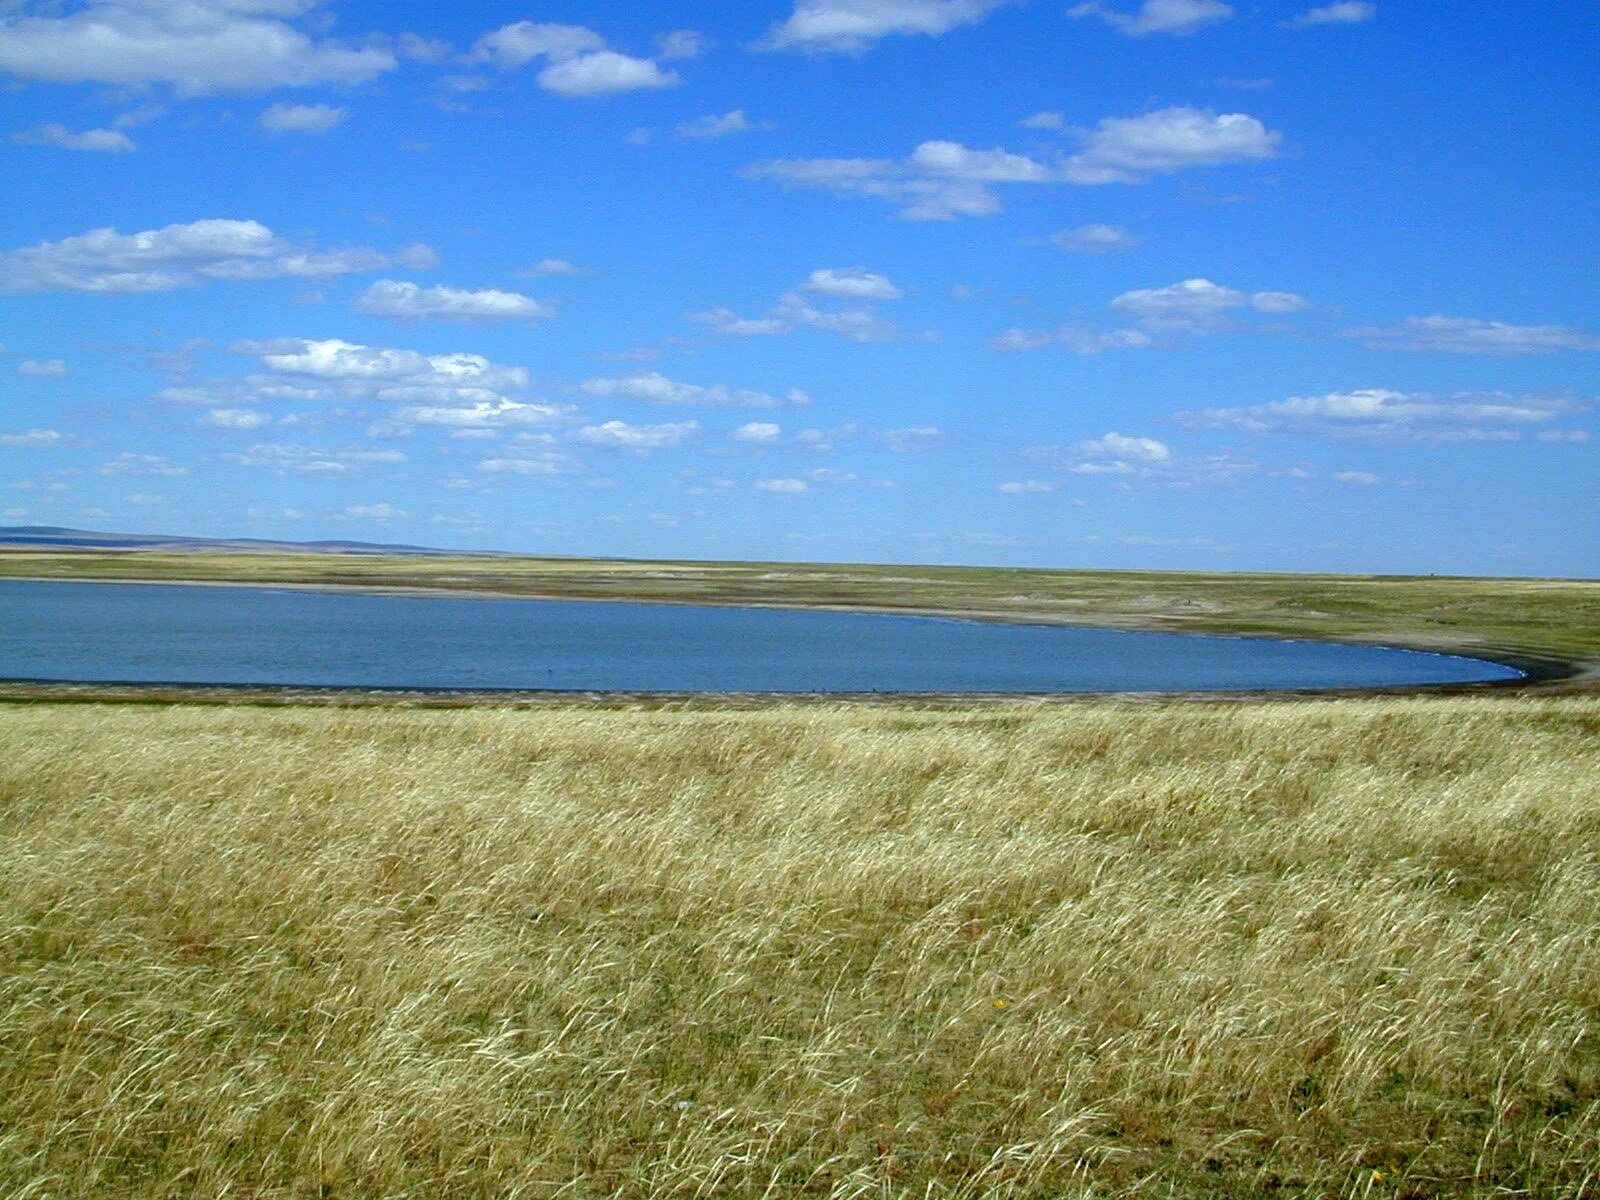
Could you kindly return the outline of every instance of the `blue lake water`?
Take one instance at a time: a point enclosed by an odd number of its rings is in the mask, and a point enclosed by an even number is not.
[[[0,581],[0,678],[15,680],[328,686],[405,689],[495,689],[666,692],[970,692],[1194,691],[1365,687],[1473,682],[1518,678],[1515,669],[1468,658],[1362,646],[1000,624],[889,615],[623,603],[405,596],[289,589]]]

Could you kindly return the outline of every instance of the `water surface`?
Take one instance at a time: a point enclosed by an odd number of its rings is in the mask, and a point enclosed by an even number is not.
[[[1376,687],[1517,679],[1512,668],[1468,658],[1364,646],[987,623],[889,615],[628,603],[408,596],[273,588],[0,581],[0,677],[10,680],[425,689],[490,689],[661,692],[970,692],[1196,691]]]

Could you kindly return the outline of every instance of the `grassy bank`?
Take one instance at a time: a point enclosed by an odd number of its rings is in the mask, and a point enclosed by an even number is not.
[[[1232,708],[1071,706],[964,714],[824,706],[731,713],[14,706],[0,714],[0,1196],[51,1197],[955,1196],[1593,1196],[1600,1157],[1600,699],[1561,699],[1382,700]]]
[[[590,599],[840,607],[975,614],[994,618],[1162,630],[1366,641],[1570,663],[1600,663],[1600,581],[1220,573],[1065,571],[986,568],[796,564],[653,562],[528,558],[357,556],[353,555],[60,551],[0,551],[0,576],[311,584],[422,588]]]

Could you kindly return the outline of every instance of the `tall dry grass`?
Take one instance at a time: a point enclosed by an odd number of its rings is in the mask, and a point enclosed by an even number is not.
[[[0,1194],[15,1200],[76,1197],[955,1197],[1596,1195],[1600,1172],[1600,700],[1483,699],[1157,707],[1068,706],[941,714],[837,706],[718,712],[287,710],[43,706],[0,709]]]

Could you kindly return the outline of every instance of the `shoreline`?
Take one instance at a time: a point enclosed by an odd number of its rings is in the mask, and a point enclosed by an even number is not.
[[[52,702],[179,703],[414,705],[432,707],[515,706],[519,707],[766,706],[799,703],[904,704],[929,707],[1056,703],[1250,703],[1358,698],[1600,692],[1600,660],[1566,660],[1468,645],[1445,639],[1348,637],[1308,638],[1222,630],[1182,630],[1155,620],[1109,620],[1070,615],[868,605],[761,602],[720,603],[664,598],[578,597],[541,593],[424,586],[188,579],[146,579],[3,575],[1,581],[286,590],[412,597],[617,604],[622,603],[844,613],[1223,638],[1368,646],[1489,663],[1520,671],[1520,678],[1477,682],[1329,688],[1214,691],[1117,691],[1026,693],[960,692],[633,692],[526,689],[395,688],[139,682],[86,682],[0,679],[0,703]]]

